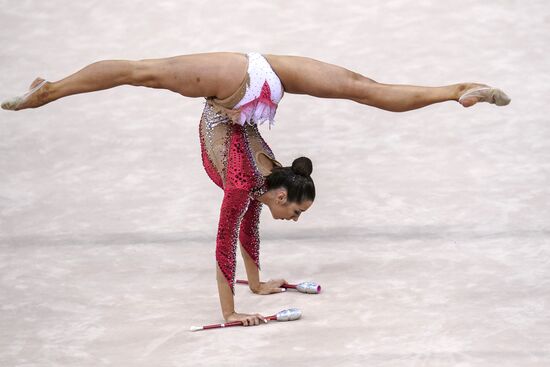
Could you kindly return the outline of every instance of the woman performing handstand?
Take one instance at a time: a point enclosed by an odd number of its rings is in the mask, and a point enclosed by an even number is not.
[[[206,97],[206,102],[199,128],[203,164],[208,175],[224,192],[216,242],[217,281],[223,317],[228,321],[242,321],[245,326],[259,324],[265,318],[258,314],[242,314],[234,311],[234,289],[237,239],[241,244],[241,249],[250,288],[256,294],[269,294],[283,291],[284,279],[259,282],[259,219],[262,203],[268,206],[274,219],[298,220],[301,213],[309,209],[315,199],[315,187],[311,177],[312,163],[308,158],[300,157],[288,167],[282,167],[258,131],[258,124],[268,121],[271,127],[278,104],[284,93],[305,94],[318,97],[347,99],[389,111],[403,112],[446,101],[457,101],[467,108],[479,102],[487,102],[502,106],[511,101],[502,91],[483,84],[463,83],[439,87],[429,87],[383,84],[341,67],[305,57],[232,53],[208,53],[138,61],[110,60],[96,62],[58,82],[49,82],[39,78],[34,81],[26,94],[3,102],[1,108],[14,111],[38,107],[66,96],[106,89],[122,85],[142,86],[169,90],[187,97]]]

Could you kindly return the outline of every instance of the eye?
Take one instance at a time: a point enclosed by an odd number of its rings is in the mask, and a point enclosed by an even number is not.
[[[296,211],[295,210],[295,215],[298,215],[299,217],[300,213],[301,212]]]

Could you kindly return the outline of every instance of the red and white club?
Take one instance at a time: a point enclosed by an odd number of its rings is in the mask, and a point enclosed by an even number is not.
[[[265,320],[278,321],[292,321],[296,320],[300,318],[302,314],[300,310],[296,308],[292,308],[281,311],[274,315],[266,317]],[[191,326],[190,331],[195,331],[211,329],[231,327],[238,326],[242,326],[244,322],[240,321],[234,321],[234,322],[218,324],[208,325],[197,327],[199,326]]]
[[[300,292],[305,293],[313,294],[317,294],[321,292],[321,287],[318,283],[307,281],[309,282],[304,282],[297,284],[284,284],[280,287],[290,289],[295,289]],[[244,280],[237,280],[236,283],[239,284],[248,284],[248,281]]]

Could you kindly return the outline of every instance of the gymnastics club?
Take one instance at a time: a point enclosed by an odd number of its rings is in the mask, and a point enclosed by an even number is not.
[[[300,310],[296,308],[290,308],[292,309],[287,309],[279,312],[275,315],[265,317],[265,320],[278,321],[292,321],[296,320],[300,318],[302,314]],[[191,326],[190,331],[195,331],[211,329],[219,328],[223,328],[243,325],[243,321],[234,321],[234,322],[218,324],[208,325],[200,327],[195,326]]]
[[[321,286],[315,282],[311,282],[307,281],[309,282],[304,282],[297,284],[283,284],[281,287],[285,288],[294,289],[298,290],[299,292],[313,294],[317,294],[321,292]],[[237,280],[236,283],[239,284],[248,284],[248,281],[244,280]]]

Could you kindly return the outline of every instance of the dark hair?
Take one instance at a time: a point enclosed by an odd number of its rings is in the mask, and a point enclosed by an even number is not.
[[[315,197],[315,188],[313,180],[310,176],[312,172],[312,161],[306,157],[301,157],[294,160],[291,167],[274,167],[270,175],[266,177],[266,183],[268,190],[280,188],[285,188],[287,191],[287,195],[288,201],[300,203],[306,200],[313,201]]]

